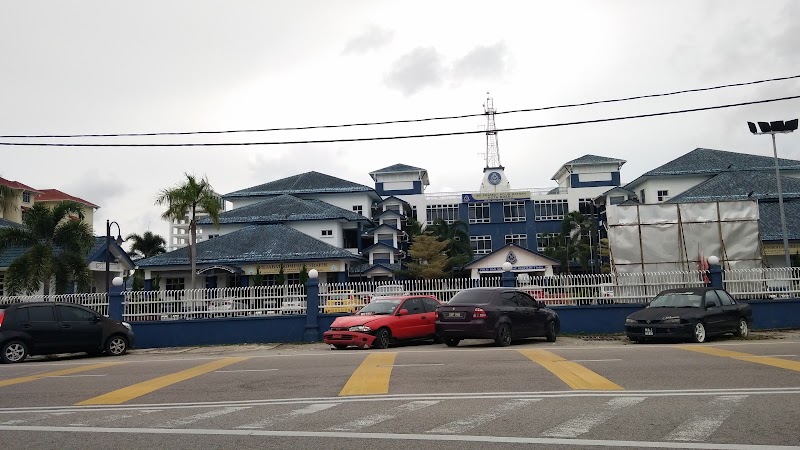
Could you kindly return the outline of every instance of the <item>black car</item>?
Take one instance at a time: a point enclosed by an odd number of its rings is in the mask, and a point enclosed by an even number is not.
[[[0,305],[0,360],[4,363],[15,363],[23,361],[28,355],[37,355],[84,352],[95,354],[105,353],[114,356],[125,354],[134,344],[134,334],[129,324],[108,318],[88,308],[71,303],[51,302],[31,302]]]
[[[736,302],[724,289],[710,288],[679,288],[661,291],[647,307],[628,316],[625,323],[626,334],[631,341],[638,342],[654,338],[690,339],[695,342],[704,342],[708,336],[730,333],[747,337],[752,319],[752,311],[750,305]]]
[[[555,341],[560,328],[559,318],[556,312],[545,307],[543,303],[536,300],[526,293],[510,288],[473,288],[460,291],[446,304],[437,307],[436,334],[447,346],[454,347],[463,339],[494,339],[498,346],[509,346],[513,338],[544,337],[550,342]]]

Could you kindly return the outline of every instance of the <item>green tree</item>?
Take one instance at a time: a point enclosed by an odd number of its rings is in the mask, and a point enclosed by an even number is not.
[[[416,241],[410,246],[409,252],[411,260],[407,265],[408,271],[416,278],[428,279],[443,278],[447,275],[449,270],[447,253],[448,241],[439,241],[435,236],[423,234],[417,237]]]
[[[161,254],[166,252],[166,240],[159,235],[155,234],[150,231],[146,231],[142,236],[134,233],[127,236],[125,240],[132,242],[128,253],[129,256],[137,258],[147,258]]]
[[[51,280],[55,280],[55,294],[61,294],[67,292],[70,283],[74,281],[79,291],[84,292],[89,290],[91,283],[91,276],[88,266],[87,256],[95,241],[90,225],[82,221],[84,216],[79,204],[69,201],[57,203],[52,209],[38,203],[23,213],[23,228],[0,228],[0,252],[13,245],[25,249],[21,255],[12,262],[5,274],[5,287],[12,295],[22,292],[29,294],[36,292],[42,286],[44,295],[50,295]],[[76,215],[81,220],[73,220]]]
[[[441,219],[436,219],[431,226],[426,228],[425,233],[435,237],[441,242],[447,242],[448,269],[465,265],[471,260],[473,255],[469,239],[468,225],[462,221],[454,221],[451,225]]]
[[[197,223],[197,213],[202,210],[207,213],[215,227],[219,229],[219,216],[222,209],[220,198],[214,193],[213,189],[206,178],[198,179],[194,176],[187,173],[185,182],[175,187],[162,190],[155,203],[159,205],[167,205],[167,210],[162,214],[162,218],[169,220],[180,220],[188,217],[190,234],[189,249],[189,256],[191,275],[191,282],[190,289],[194,289],[196,273],[196,245]]]

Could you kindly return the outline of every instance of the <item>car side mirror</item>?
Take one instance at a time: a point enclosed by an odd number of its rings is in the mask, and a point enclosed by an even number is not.
[[[715,303],[715,302],[711,301],[706,303],[706,308],[710,308],[719,306]]]
[[[408,315],[409,313],[407,309],[401,309],[397,312],[397,316],[399,316]]]
[[[545,306],[544,302],[536,300],[536,308],[539,309],[544,308]]]
[[[99,323],[101,320],[100,316],[93,316],[92,321],[94,323]]]

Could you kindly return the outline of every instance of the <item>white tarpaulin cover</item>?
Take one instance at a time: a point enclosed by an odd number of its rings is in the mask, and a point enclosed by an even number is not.
[[[759,208],[755,201],[731,201],[676,204],[612,205],[607,208],[607,228],[612,266],[617,273],[631,273],[698,270],[705,259],[712,255],[718,256],[726,268],[746,269],[762,267],[759,230]]]

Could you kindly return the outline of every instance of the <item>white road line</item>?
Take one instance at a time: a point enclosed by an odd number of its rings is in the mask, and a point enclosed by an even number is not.
[[[748,397],[745,395],[733,395],[731,396],[722,396],[714,398],[707,407],[712,410],[704,414],[701,412],[697,412],[689,419],[667,435],[666,439],[670,441],[699,442],[705,440],[713,434],[731,414],[738,403]]]
[[[359,418],[339,426],[328,428],[328,430],[337,431],[354,431],[392,419],[402,414],[419,410],[439,403],[439,401],[413,401],[395,407],[388,410],[384,413],[374,414]]]
[[[551,437],[574,438],[589,431],[594,427],[607,421],[625,408],[639,403],[646,399],[646,397],[617,397],[610,400],[600,408],[594,411],[583,414],[546,431],[541,435]]]
[[[114,414],[106,415],[88,419],[84,421],[68,424],[71,426],[88,426],[89,424],[96,425],[102,423],[109,423],[140,416],[155,412],[159,412],[161,411],[152,409],[150,410],[146,410],[134,411],[130,413]]]
[[[779,388],[746,388],[702,389],[653,390],[603,391],[573,391],[503,392],[469,393],[429,393],[407,394],[373,395],[346,397],[310,397],[229,401],[218,401],[114,405],[80,406],[69,405],[59,406],[43,406],[0,408],[0,414],[12,415],[25,413],[70,411],[72,412],[159,409],[163,410],[217,408],[232,406],[257,406],[323,403],[348,403],[403,402],[427,400],[434,396],[441,400],[473,400],[535,398],[542,399],[635,397],[639,396],[664,398],[673,397],[705,397],[725,395],[758,395],[783,396],[800,394],[800,387],[783,387]]]
[[[34,422],[49,419],[54,416],[58,416],[67,415],[73,414],[73,412],[51,412],[53,413],[38,414],[31,417],[20,419],[16,419],[0,422],[0,425],[16,425],[30,422]]]
[[[229,407],[227,408],[217,409],[183,418],[169,421],[158,426],[161,428],[171,428],[178,427],[207,419],[218,417],[242,410],[251,408],[249,407]]]
[[[540,399],[520,399],[513,401],[498,405],[484,412],[466,417],[435,428],[427,431],[425,433],[438,434],[459,434],[503,416],[514,410],[525,406]]]
[[[308,431],[283,431],[224,429],[195,429],[129,428],[25,426],[0,426],[0,431],[20,431],[66,433],[100,433],[130,435],[142,434],[162,435],[263,437],[292,437],[320,439],[325,438],[360,439],[367,441],[416,441],[439,442],[472,442],[492,444],[502,443],[561,446],[572,448],[580,447],[637,448],[696,449],[701,450],[800,450],[800,446],[790,446],[747,444],[731,444],[643,441],[571,439],[521,437],[485,435],[441,435],[419,434],[339,432],[327,431],[320,432]]]
[[[259,372],[276,371],[280,369],[274,368],[271,369],[251,369],[229,370],[218,370],[213,372],[218,373],[230,373],[249,372]]]
[[[340,405],[337,403],[319,403],[317,404],[312,404],[300,409],[295,410],[288,413],[272,416],[258,422],[253,423],[236,427],[242,429],[258,429],[265,428],[280,422],[284,422],[300,416],[312,414]]]

